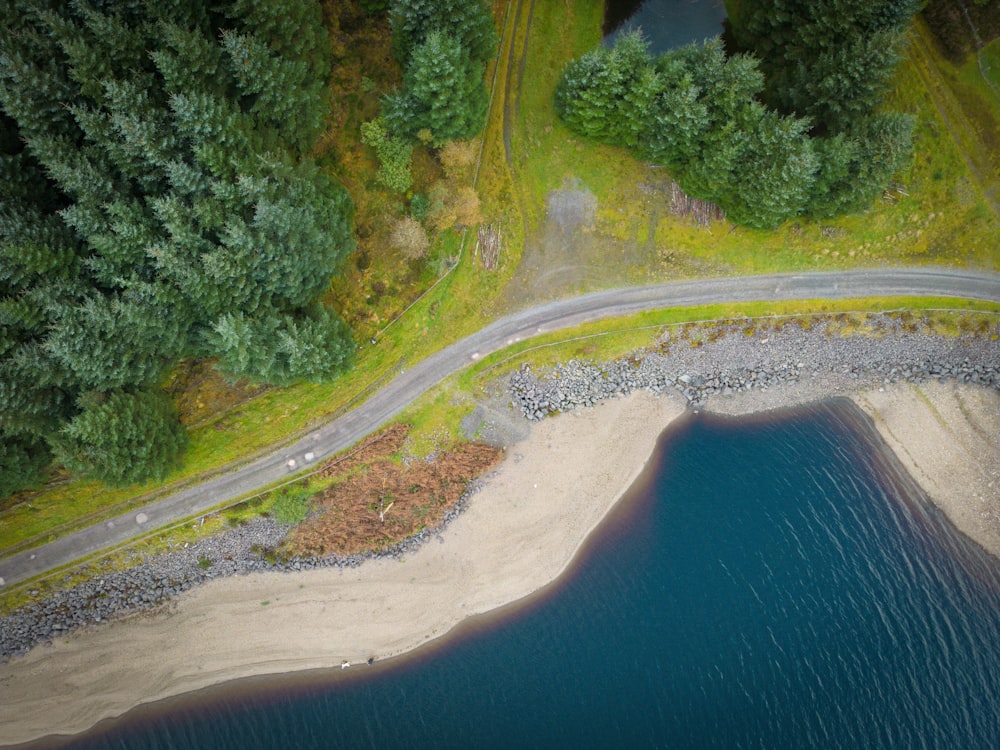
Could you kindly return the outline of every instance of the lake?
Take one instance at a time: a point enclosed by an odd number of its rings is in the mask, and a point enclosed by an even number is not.
[[[643,477],[583,548],[570,574],[530,600],[478,619],[415,655],[356,670],[237,683],[137,711],[69,745],[74,748],[198,748],[597,748],[624,747],[706,748],[1000,748],[1000,562],[957,532],[906,477],[861,413],[847,400],[831,400],[811,407],[736,420],[699,414],[670,427]]]
[[[616,2],[608,0],[605,4],[605,12],[603,34],[606,42],[611,43],[623,32],[640,27],[650,44],[651,50],[656,53],[723,34],[723,24],[727,17],[723,0],[624,0]]]

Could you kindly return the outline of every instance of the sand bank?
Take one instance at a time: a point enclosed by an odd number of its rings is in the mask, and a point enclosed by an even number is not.
[[[466,618],[523,598],[556,578],[570,563],[585,539],[640,473],[663,429],[684,411],[680,401],[641,393],[547,420],[533,427],[529,438],[509,449],[506,460],[464,513],[447,528],[442,543],[432,542],[400,561],[382,560],[349,570],[327,569],[292,575],[267,574],[218,580],[180,596],[167,611],[80,633],[0,667],[0,743],[15,744],[45,735],[76,733],[134,706],[240,677],[330,667],[400,654],[441,636]],[[1000,426],[1000,393],[986,389],[935,384],[919,386],[903,385],[854,395],[906,467],[958,526],[1000,556],[1000,498],[997,461]],[[742,414],[817,398],[815,390],[790,388],[712,400],[713,410]]]
[[[400,654],[442,635],[464,619],[523,598],[555,579],[570,563],[583,541],[640,473],[662,430],[684,410],[679,401],[642,394],[543,422],[533,428],[528,439],[509,449],[507,458],[490,481],[446,531],[443,543],[431,542],[400,561],[379,560],[354,569],[324,569],[294,575],[266,574],[217,580],[180,596],[167,612],[77,634],[0,667],[0,743],[14,744],[44,735],[82,732],[102,718],[119,715],[140,702],[153,701],[239,677],[327,667]]]
[[[873,391],[857,394],[851,397],[873,420],[880,434],[909,473],[956,527],[995,556],[1000,559],[1000,392],[990,389],[935,382],[920,385],[900,385],[880,391]]]

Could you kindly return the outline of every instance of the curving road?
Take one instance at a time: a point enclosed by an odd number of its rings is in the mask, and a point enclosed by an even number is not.
[[[159,527],[201,514],[217,505],[281,480],[290,474],[289,460],[298,468],[345,449],[387,422],[434,385],[481,357],[538,334],[647,310],[720,303],[897,296],[947,296],[1000,303],[1000,275],[938,268],[910,268],[791,274],[693,280],[599,292],[531,308],[501,319],[412,366],[354,410],[322,426],[298,442],[235,471],[161,499],[141,509],[72,534],[35,549],[0,560],[0,585],[17,583],[121,543]]]

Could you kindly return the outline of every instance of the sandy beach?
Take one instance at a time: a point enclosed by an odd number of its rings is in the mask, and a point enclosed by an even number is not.
[[[685,411],[682,400],[640,392],[535,424],[528,438],[508,449],[505,461],[442,536],[399,561],[381,560],[353,569],[324,569],[295,574],[264,574],[218,580],[184,594],[161,612],[75,634],[0,667],[0,744],[16,744],[47,735],[77,733],[133,707],[236,678],[319,668],[339,669],[343,663],[396,656],[442,636],[466,618],[521,599],[556,579],[570,564],[587,537],[642,471],[662,431]],[[1000,555],[1000,393],[985,388],[935,382],[918,386],[903,384],[848,395],[867,413],[900,461],[956,526],[995,555]],[[801,387],[712,399],[710,409],[725,413],[747,413],[816,399],[823,394]]]

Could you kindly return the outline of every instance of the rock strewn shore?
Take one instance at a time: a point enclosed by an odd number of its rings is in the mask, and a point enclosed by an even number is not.
[[[710,342],[692,342],[676,336],[662,338],[660,345],[642,354],[598,364],[573,360],[535,374],[527,365],[511,377],[510,390],[514,406],[531,422],[645,388],[655,393],[679,392],[692,407],[703,407],[711,397],[806,383],[829,394],[906,382],[918,384],[930,380],[950,380],[1000,389],[1000,344],[984,336],[949,337],[904,332],[899,321],[889,316],[873,316],[873,325],[883,335],[843,337],[835,333],[828,322],[813,323],[807,330],[795,323],[759,329],[748,335],[740,325],[729,326]]]
[[[310,557],[276,558],[272,553],[283,541],[289,529],[268,518],[258,518],[222,534],[202,539],[186,548],[153,556],[126,570],[96,577],[46,598],[24,606],[0,618],[0,663],[83,627],[102,623],[155,608],[193,587],[214,579],[260,572],[295,572],[323,568],[356,568],[366,561],[380,559],[398,559],[436,536],[462,512],[469,498],[482,485],[474,481],[437,528],[428,529],[384,550],[359,554]]]

